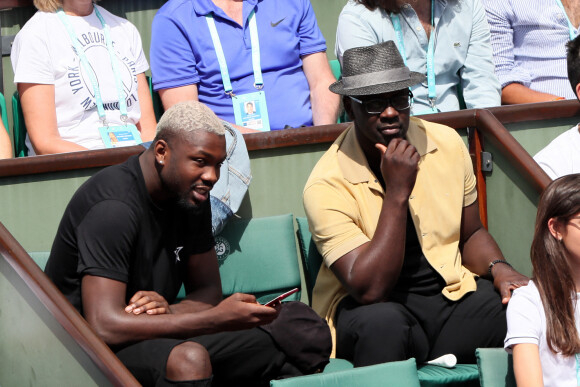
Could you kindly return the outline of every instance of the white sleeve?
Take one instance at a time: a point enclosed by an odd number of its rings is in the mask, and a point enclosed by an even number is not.
[[[542,315],[544,311],[542,306],[540,297],[535,287],[531,288],[529,284],[527,287],[517,289],[510,300],[508,305],[506,314],[507,324],[507,332],[504,344],[505,348],[509,353],[515,344],[528,343],[539,345],[539,343],[543,328],[543,322]]]
[[[47,33],[45,23],[41,23],[38,18],[33,17],[16,36],[11,51],[11,59],[14,72],[14,83],[24,83],[55,84],[55,79],[53,65],[46,39]]]

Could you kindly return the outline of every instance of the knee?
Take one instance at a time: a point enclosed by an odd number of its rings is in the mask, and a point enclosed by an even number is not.
[[[406,310],[399,304],[390,302],[386,303],[379,303],[367,306],[366,310],[360,315],[356,325],[359,336],[365,334],[371,337],[397,337],[403,334],[410,324]]]
[[[170,353],[167,361],[166,370],[166,377],[171,380],[178,381],[204,379],[209,378],[212,374],[212,369],[209,354],[203,346],[194,342],[185,342],[174,347]]]

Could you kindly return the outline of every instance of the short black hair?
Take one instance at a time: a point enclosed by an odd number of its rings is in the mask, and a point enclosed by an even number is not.
[[[572,88],[575,95],[576,93],[576,87],[580,81],[580,35],[573,40],[569,41],[566,46],[567,46],[567,64],[568,78]]]

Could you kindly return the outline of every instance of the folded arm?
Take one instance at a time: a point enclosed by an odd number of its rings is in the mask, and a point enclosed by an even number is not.
[[[237,293],[220,302],[221,298],[221,287],[217,270],[217,261],[209,264],[213,250],[206,253],[195,255],[190,258],[186,287],[190,290],[186,299],[180,303],[170,306],[172,313],[159,314],[133,313],[127,311],[125,301],[126,283],[98,276],[85,275],[82,280],[82,290],[83,312],[87,320],[101,338],[109,345],[118,345],[136,341],[163,337],[184,338],[230,330],[241,330],[269,323],[277,317],[276,309],[257,304],[254,296]],[[200,270],[194,273],[194,269]]]

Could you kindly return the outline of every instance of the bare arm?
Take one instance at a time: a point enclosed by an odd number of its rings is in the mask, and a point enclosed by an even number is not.
[[[517,385],[527,387],[542,387],[544,386],[538,345],[529,343],[515,344],[513,350],[513,364]]]
[[[185,286],[190,290],[187,300],[172,306],[173,314],[160,314],[150,315],[145,313],[137,314],[125,312],[125,303],[126,283],[100,277],[87,275],[82,278],[82,289],[83,311],[87,320],[97,333],[107,344],[116,345],[141,340],[164,337],[186,338],[223,331],[245,329],[269,323],[277,317],[276,309],[256,304],[254,296],[238,293],[220,302],[221,298],[221,286],[219,282],[219,272],[213,273],[217,268],[217,261],[211,263],[207,253],[193,256],[188,265],[188,278]],[[199,272],[192,271],[199,268]]]
[[[1,120],[0,121],[0,159],[11,158],[12,156],[12,148],[10,138]]]
[[[175,104],[179,102],[190,100],[198,101],[198,90],[196,84],[195,84],[172,88],[159,90],[159,94],[163,104],[165,111]],[[256,133],[261,131],[251,129],[236,125],[235,123],[230,123],[242,133]]]
[[[367,304],[386,300],[399,277],[403,262],[405,251],[404,241],[406,237],[406,227],[408,204],[408,200],[417,176],[419,156],[415,148],[405,140],[395,139],[389,143],[388,149],[379,145],[383,153],[381,161],[381,172],[386,183],[385,194],[377,227],[372,240],[339,258],[330,268],[335,274],[353,297],[360,303]]]
[[[138,96],[141,114],[141,117],[139,121],[136,125],[140,132],[142,141],[146,142],[154,139],[156,131],[156,121],[150,92],[147,80],[145,74],[143,73],[137,75],[138,87]]]
[[[329,85],[336,81],[329,65],[325,52],[318,52],[302,57],[303,65],[303,70],[307,78],[310,90],[310,98],[312,107],[313,119],[314,125],[323,125],[336,123],[339,112],[340,102],[340,96],[329,91]]]
[[[501,100],[503,105],[510,104],[530,103],[541,102],[555,101],[561,97],[554,95],[535,91],[521,84],[517,83],[511,83],[502,88],[502,93]]]
[[[479,215],[478,200],[463,209],[462,214],[460,247],[462,254],[462,262],[464,266],[472,272],[480,276],[487,276],[489,268],[491,262],[498,259],[505,260],[501,251],[495,241],[481,223]],[[499,290],[504,304],[508,302],[512,291],[516,288],[527,284],[529,279],[516,271],[516,270],[505,264],[495,264],[492,269],[492,275],[495,287]]]
[[[79,145],[62,139],[59,133],[57,125],[55,101],[55,94],[54,85],[19,83],[17,87],[20,97],[24,117],[29,137],[36,154],[47,154],[71,152],[86,150],[86,148]]]

